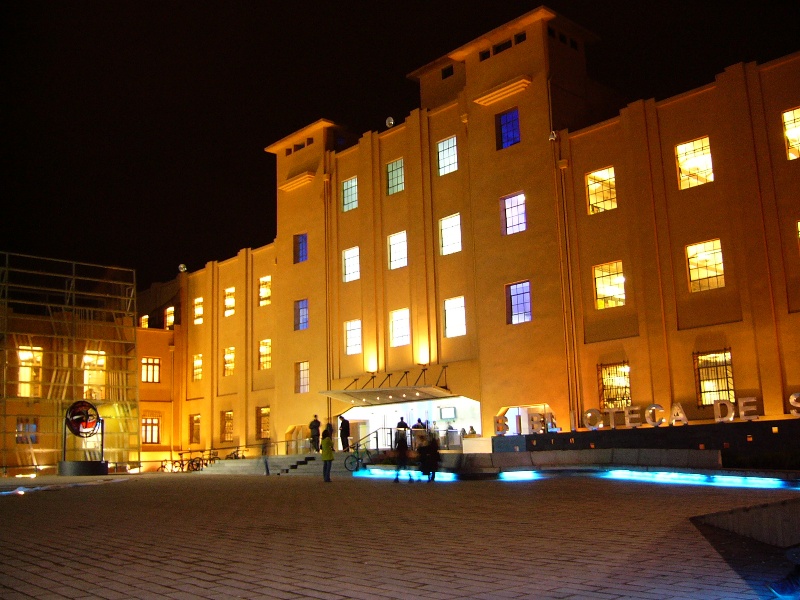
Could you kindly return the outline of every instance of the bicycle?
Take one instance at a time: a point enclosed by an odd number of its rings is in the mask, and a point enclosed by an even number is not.
[[[219,454],[217,450],[210,450],[205,451],[202,457],[202,461],[203,467],[215,464],[219,459]]]
[[[192,458],[191,455],[193,451],[188,451],[186,452],[178,452],[180,459],[173,462],[173,471],[189,471],[189,472],[202,470],[203,466],[203,460],[199,457]],[[189,453],[189,458],[184,460],[184,454]]]
[[[353,453],[349,454],[345,457],[344,464],[346,469],[351,472],[359,470],[372,462],[372,454],[366,446],[362,446],[359,442],[353,445]]]
[[[245,454],[249,450],[245,447],[237,446],[232,452],[225,457],[227,459],[242,459],[246,458]]]

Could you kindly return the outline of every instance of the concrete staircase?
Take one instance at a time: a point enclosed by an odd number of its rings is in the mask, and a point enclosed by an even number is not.
[[[269,456],[270,475],[290,476],[314,476],[322,478],[322,461],[319,454],[309,454]],[[225,460],[224,458],[196,473],[203,475],[265,475],[265,469],[262,456],[253,458],[235,459]],[[344,462],[347,453],[336,453],[331,470],[332,476],[351,476],[350,472],[345,469]]]

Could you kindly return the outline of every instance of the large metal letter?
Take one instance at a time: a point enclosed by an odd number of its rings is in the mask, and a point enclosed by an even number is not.
[[[679,403],[674,403],[671,407],[671,414],[669,423],[672,427],[676,422],[680,421],[685,425],[689,424],[688,418],[686,416],[681,404]]]
[[[601,412],[597,409],[592,408],[584,412],[583,416],[583,420],[584,426],[591,430],[596,430],[602,427],[603,421]]]
[[[611,429],[615,429],[615,418],[616,414],[624,412],[622,409],[614,408],[606,408],[602,411],[609,416],[609,424]]]
[[[624,412],[625,414],[625,422],[626,426],[635,428],[642,424],[642,419],[641,408],[637,406],[630,406],[625,408]]]
[[[740,398],[739,407],[739,417],[743,420],[754,420],[758,419],[757,399],[754,397],[746,397]]]
[[[657,421],[655,417],[656,411],[663,411],[663,407],[659,404],[654,403],[648,406],[645,410],[645,418],[647,423],[652,426],[657,427],[664,423],[664,419],[659,417]]]
[[[714,401],[714,409],[715,419],[717,423],[726,422],[733,422],[735,414],[733,403],[727,400],[721,399]],[[723,406],[725,410],[723,414]]]

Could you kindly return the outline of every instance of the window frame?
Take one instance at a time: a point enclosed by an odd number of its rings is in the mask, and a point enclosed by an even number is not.
[[[519,111],[518,107],[514,107],[495,115],[496,150],[500,150],[508,148],[518,144],[521,142]]]
[[[517,325],[532,321],[532,304],[530,280],[521,280],[516,282],[505,285],[506,307],[506,323],[509,325]],[[521,305],[522,310],[514,310]],[[516,301],[517,298],[521,298],[521,301]],[[520,287],[520,290],[515,289]]]
[[[460,213],[457,213],[439,219],[440,255],[444,256],[461,252],[462,248],[461,223]]]
[[[408,243],[406,229],[389,235],[387,239],[388,249],[388,262],[389,270],[394,270],[406,267],[408,266]]]
[[[678,186],[681,191],[709,183],[714,182],[713,162],[709,136],[705,136],[675,145],[676,168],[678,180]],[[697,167],[690,166],[693,161],[699,163]]]
[[[193,325],[202,325],[204,321],[204,313],[203,298],[199,297],[193,300]]]
[[[352,319],[344,322],[344,329],[345,355],[350,356],[361,354],[363,352],[362,323],[361,319]]]
[[[161,373],[161,361],[160,357],[142,357],[141,362],[141,374],[140,381],[143,383],[161,383],[160,375]]]
[[[309,311],[309,303],[308,298],[294,300],[294,330],[299,331],[308,330],[310,318]]]
[[[390,333],[389,337],[390,347],[394,348],[406,346],[411,344],[410,308],[400,308],[389,312],[389,317]]]
[[[597,364],[598,389],[599,393],[599,403],[602,408],[613,408],[622,409],[631,406],[630,367],[628,360],[614,363]]]
[[[724,400],[735,402],[736,398],[732,362],[731,348],[724,348],[719,350],[693,352],[693,370],[695,376],[697,407],[713,406],[715,400]],[[720,389],[704,389],[704,383],[719,382],[725,380],[725,385]],[[701,362],[707,358],[711,364],[702,367]],[[710,377],[704,378],[703,373],[709,373]],[[711,360],[721,357],[721,361]],[[725,370],[721,374],[720,369]]]
[[[295,394],[310,393],[310,366],[309,361],[299,361],[294,363],[295,371]]]
[[[268,370],[272,368],[272,338],[266,338],[259,341],[258,356],[258,371]]]
[[[626,280],[622,260],[618,260],[593,266],[592,271],[593,285],[596,310],[602,310],[624,306],[626,303],[626,293],[625,286]],[[619,290],[621,284],[621,295],[618,293],[604,292],[601,296],[601,285],[603,290]],[[621,278],[621,283],[617,280]]]
[[[299,264],[308,261],[309,256],[308,239],[308,234],[306,233],[293,234],[293,264]]]
[[[609,166],[586,173],[584,178],[587,202],[587,214],[592,215],[618,208],[617,207],[616,179],[614,165]]]
[[[440,177],[458,170],[458,161],[457,136],[454,135],[437,142],[437,172]]]
[[[236,310],[235,287],[229,287],[224,289],[223,296],[223,305],[224,309],[223,316],[226,318],[234,315]]]
[[[787,160],[795,160],[800,158],[800,106],[783,112],[781,116],[783,135],[787,156]]]
[[[526,198],[524,192],[519,192],[501,198],[502,231],[503,235],[513,235],[517,233],[521,233],[527,230],[527,219]],[[518,199],[521,198],[521,202],[519,201],[509,206],[509,201],[514,201]],[[521,213],[521,223],[519,222],[520,218]],[[518,208],[521,207],[521,212]]]
[[[458,296],[446,299],[443,301],[444,323],[444,338],[450,338],[460,337],[467,335],[466,319],[465,296]]]
[[[161,443],[161,439],[160,435],[161,431],[161,418],[157,416],[149,416],[141,418],[141,436],[142,444],[156,445]]]
[[[387,196],[395,194],[404,191],[404,161],[403,156],[386,164],[387,189]]]
[[[354,176],[342,181],[341,187],[342,201],[341,207],[343,212],[347,212],[358,208],[358,176]]]
[[[342,251],[342,279],[343,283],[347,283],[359,280],[360,278],[360,246],[353,246]]]
[[[724,268],[724,257],[719,237],[709,240],[687,245],[685,251],[688,284],[690,293],[704,292],[725,287]],[[704,254],[714,257],[718,256],[720,260],[702,262],[697,258]],[[701,276],[704,272],[715,272],[709,276]]]
[[[266,306],[271,304],[271,300],[272,290],[271,291],[272,275],[267,275],[259,278],[259,307]]]
[[[236,353],[235,346],[231,346],[229,347],[225,347],[223,351],[223,368],[222,377],[228,377],[233,376],[235,369],[235,357]]]

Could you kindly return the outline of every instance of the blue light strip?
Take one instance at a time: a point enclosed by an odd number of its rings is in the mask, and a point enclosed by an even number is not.
[[[499,473],[499,479],[502,481],[507,481],[511,482],[518,481],[530,481],[545,478],[540,472],[532,471],[508,471]]]
[[[800,485],[795,482],[790,482],[775,478],[761,477],[752,477],[725,475],[710,475],[694,473],[670,472],[657,472],[622,470],[612,470],[596,476],[609,479],[680,485],[691,485],[755,489],[783,489],[800,491]]]
[[[389,479],[394,480],[397,475],[396,470],[392,469],[366,468],[353,472],[353,477],[361,478],[382,479]],[[422,481],[427,482],[428,478],[419,471],[413,470],[401,470],[399,476],[400,481]],[[435,482],[451,482],[457,479],[455,473],[443,472],[437,472],[435,478]]]

